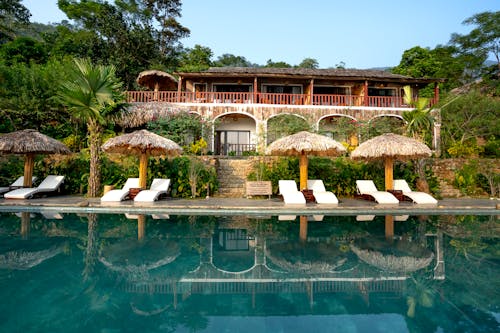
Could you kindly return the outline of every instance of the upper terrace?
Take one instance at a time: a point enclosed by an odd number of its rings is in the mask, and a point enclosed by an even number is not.
[[[176,90],[135,91],[127,91],[127,100],[132,103],[157,102],[176,103],[261,104],[282,105],[370,107],[383,108],[407,108],[404,102],[402,88],[408,84],[412,89],[413,98],[417,96],[419,89],[434,83],[434,98],[430,100],[431,106],[438,101],[439,95],[437,83],[443,81],[438,79],[412,78],[378,70],[330,69],[257,68],[225,67],[220,67],[201,72],[191,72],[177,73],[178,79],[170,77],[170,87],[178,86]]]

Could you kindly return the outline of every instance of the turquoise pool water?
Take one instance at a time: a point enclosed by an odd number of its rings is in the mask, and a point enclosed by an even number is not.
[[[0,332],[415,332],[498,332],[500,327],[500,244],[500,224],[497,216],[261,216],[192,216],[92,214],[43,214],[26,212],[0,214]]]

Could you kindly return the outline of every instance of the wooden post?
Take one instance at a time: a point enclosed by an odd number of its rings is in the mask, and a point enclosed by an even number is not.
[[[368,90],[369,92],[368,85],[368,81],[365,81],[364,86],[364,106],[368,106],[369,105],[369,101]]]
[[[385,161],[385,190],[393,190],[393,158],[386,158]]]
[[[24,172],[24,176],[23,187],[32,187],[32,180],[34,164],[34,155],[33,153],[29,153],[25,155]]]
[[[305,152],[301,152],[300,158],[299,161],[300,181],[300,186],[299,190],[307,189],[308,168],[308,158]]]
[[[139,175],[139,187],[142,189],[146,189],[147,177],[147,170],[148,166],[149,154],[147,153],[142,153],[140,156]]]

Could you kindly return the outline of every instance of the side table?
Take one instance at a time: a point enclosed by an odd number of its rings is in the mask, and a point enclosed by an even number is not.
[[[316,202],[315,197],[314,199],[313,191],[311,190],[305,189],[301,191],[303,194],[306,200],[306,203],[311,202]]]

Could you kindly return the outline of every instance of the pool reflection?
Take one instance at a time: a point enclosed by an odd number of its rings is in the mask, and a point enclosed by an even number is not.
[[[339,325],[347,320],[357,331],[396,331],[435,330],[440,327],[450,331],[469,328],[491,330],[498,327],[494,315],[498,310],[498,219],[493,216],[466,217],[460,216],[267,216],[259,217],[231,216],[171,216],[94,214],[54,216],[29,213],[0,215],[0,296],[11,301],[9,306],[1,305],[0,309],[8,319],[0,325],[2,331],[37,323],[42,330],[71,330],[122,329],[133,330],[222,331],[237,322],[239,331],[270,330],[303,331],[305,322],[318,331],[327,331],[324,325]],[[37,308],[51,307],[41,324]],[[383,316],[384,326],[374,322],[382,317],[360,318],[361,314]],[[26,316],[21,319],[14,313],[22,307]],[[456,316],[466,316],[467,322],[456,322]],[[252,316],[257,322],[247,323],[246,316]],[[310,323],[309,316],[314,316],[315,324]]]

